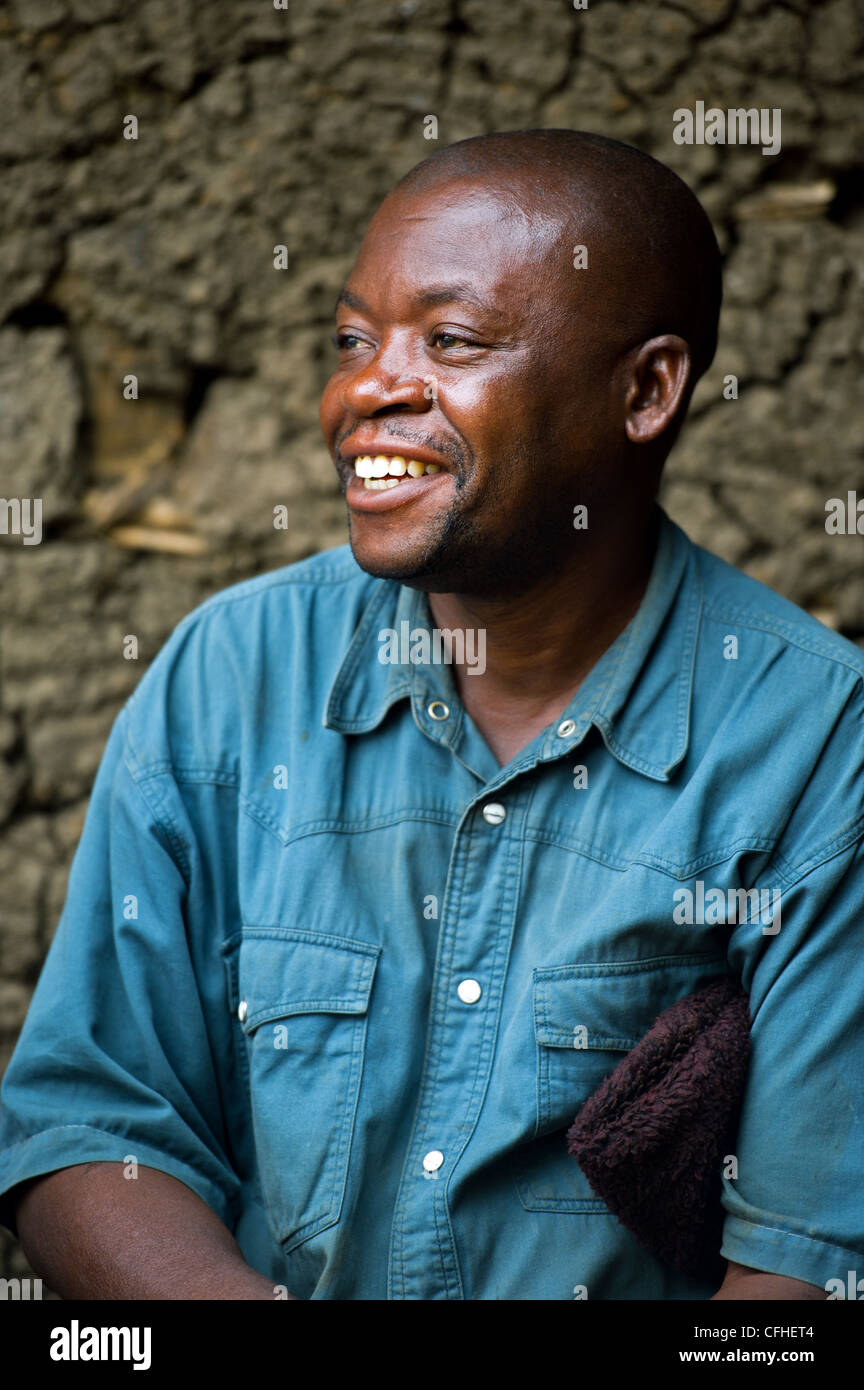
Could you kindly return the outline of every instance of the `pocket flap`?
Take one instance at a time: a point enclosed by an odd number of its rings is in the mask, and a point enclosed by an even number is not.
[[[728,971],[725,955],[695,955],[663,957],[631,962],[584,964],[535,969],[533,992],[535,1042],[550,1047],[629,1051],[642,1039],[658,1015],[666,1008]]]
[[[267,1020],[303,1013],[364,1014],[367,1008],[380,947],[346,938],[289,929],[244,929],[239,948],[238,983],[240,998],[247,1004],[241,1027],[248,1033]]]

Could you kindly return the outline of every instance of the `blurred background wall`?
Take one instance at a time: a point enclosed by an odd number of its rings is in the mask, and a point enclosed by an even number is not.
[[[206,596],[234,581],[345,541],[344,507],[317,426],[317,400],[331,363],[332,305],[370,215],[397,178],[440,145],[496,129],[559,126],[595,130],[637,145],[672,165],[694,188],[712,216],[727,262],[719,357],[700,387],[668,471],[663,502],[690,535],[864,644],[864,536],[826,534],[826,500],[864,486],[861,368],[864,291],[864,13],[856,0],[593,0],[581,11],[569,0],[291,0],[280,10],[270,0],[12,0],[0,14],[0,220],[0,494],[43,501],[41,544],[0,534],[0,1064],[7,1061],[64,900],[68,872],[110,723],[177,621]],[[706,106],[781,108],[782,150],[766,157],[759,147],[673,143],[673,111]],[[7,1274],[26,1271],[19,1249],[7,1239],[0,1249]],[[288,507],[288,529],[274,529],[274,507]],[[274,268],[275,245],[287,247],[287,269]],[[138,659],[123,656],[128,636],[138,637]]]

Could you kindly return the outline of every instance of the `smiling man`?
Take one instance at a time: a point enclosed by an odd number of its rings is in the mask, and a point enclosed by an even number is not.
[[[535,130],[478,138],[444,149],[409,173],[377,212],[338,302],[337,364],[321,401],[321,424],[347,498],[351,545],[224,590],[182,621],[115,722],[93,792],[64,911],[3,1089],[2,1209],[36,1268],[65,1297],[456,1299],[818,1299],[864,1255],[860,1178],[864,1092],[860,990],[864,815],[862,653],[796,608],[692,544],[655,504],[661,469],[715,346],[721,285],[716,241],[699,203],[672,172],[640,152],[592,134]],[[673,1269],[618,1222],[565,1147],[571,1118],[668,1007],[727,974],[742,982],[750,1001],[752,1052],[734,1148],[722,1173],[723,1285]],[[754,891],[783,897],[772,924],[715,907]],[[700,907],[682,920],[682,890]]]

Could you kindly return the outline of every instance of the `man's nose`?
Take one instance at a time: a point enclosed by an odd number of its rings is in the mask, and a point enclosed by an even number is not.
[[[435,396],[433,377],[422,375],[416,362],[412,362],[408,354],[395,344],[388,346],[382,345],[366,364],[350,375],[344,383],[341,392],[343,404],[346,410],[358,416],[369,416],[395,409],[417,413],[426,412]]]

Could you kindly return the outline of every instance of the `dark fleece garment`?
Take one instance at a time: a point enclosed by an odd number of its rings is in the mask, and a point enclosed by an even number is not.
[[[694,1277],[722,1280],[726,1263],[719,1255],[724,1214],[720,1201],[723,1160],[733,1149],[750,1048],[748,998],[738,982],[728,975],[661,1012],[649,1031],[582,1106],[567,1133],[567,1150],[579,1163],[596,1193],[623,1224],[658,1258]]]

